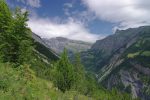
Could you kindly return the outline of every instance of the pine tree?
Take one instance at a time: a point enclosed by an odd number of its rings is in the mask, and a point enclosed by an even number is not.
[[[66,48],[61,56],[61,58],[56,65],[57,69],[56,74],[56,85],[61,91],[65,92],[67,90],[71,89],[71,88],[74,84],[75,80],[75,76],[73,66],[70,62],[68,58]]]
[[[75,89],[81,92],[84,92],[85,90],[85,80],[86,82],[85,76],[85,72],[84,67],[81,62],[80,54],[78,53],[75,54],[75,58],[73,62],[73,63],[75,74],[76,84],[75,85]]]

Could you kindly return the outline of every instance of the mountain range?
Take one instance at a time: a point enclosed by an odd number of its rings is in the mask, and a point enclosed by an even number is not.
[[[115,34],[112,35],[105,38],[106,39],[96,41],[96,43],[92,45],[91,49],[82,53],[81,58],[82,56],[83,64],[85,65],[86,69],[95,73],[98,82],[103,84],[106,88],[110,89],[115,87],[121,91],[131,93],[134,99],[135,98],[139,97],[145,100],[149,100],[150,98],[150,61],[150,26],[141,26],[143,27],[135,28],[130,28],[126,30],[117,30]]]
[[[54,57],[58,57],[59,59],[59,55],[64,49],[65,48],[69,51],[69,55],[73,55],[74,52],[80,52],[81,54],[82,62],[84,65],[87,71],[94,73],[98,83],[102,84],[105,88],[110,89],[114,88],[114,87],[123,92],[129,93],[132,94],[133,99],[134,98],[140,98],[143,100],[149,100],[150,98],[150,62],[149,64],[150,58],[150,26],[144,26],[136,28],[131,28],[124,30],[118,30],[113,34],[101,40],[97,40],[96,43],[93,44],[80,41],[72,40],[65,38],[61,37],[51,38],[52,39],[41,38],[33,33],[34,40],[35,40],[40,44],[41,44],[45,47],[51,52]],[[39,50],[40,53],[44,50]],[[46,56],[50,54],[44,54]]]

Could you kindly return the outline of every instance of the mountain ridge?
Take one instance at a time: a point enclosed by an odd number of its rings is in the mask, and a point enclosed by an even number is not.
[[[74,53],[78,52],[85,51],[91,47],[92,43],[90,43],[78,40],[73,40],[62,37],[56,37],[54,38],[46,39],[48,38],[43,38],[43,41],[47,44],[49,48],[53,49],[57,54],[61,54],[63,51],[65,47],[68,51],[70,56],[71,55]]]
[[[59,59],[59,57],[57,53],[50,48],[48,46],[43,40],[41,37],[32,32],[32,36],[35,46],[35,51],[37,51],[45,56],[49,59],[51,60],[55,60]]]
[[[83,63],[89,71],[92,70],[96,75],[98,82],[103,84],[106,88],[110,89],[113,87],[115,87],[122,91],[126,92],[127,90],[131,92],[128,93],[132,93],[133,98],[135,98],[139,97],[143,100],[149,100],[149,95],[148,95],[150,92],[149,88],[150,86],[148,85],[150,81],[147,81],[145,84],[141,77],[145,77],[147,79],[145,80],[150,80],[150,78],[148,78],[149,72],[149,67],[145,66],[149,66],[150,56],[149,57],[150,47],[150,26],[143,26],[141,27],[135,28],[131,28],[126,30],[118,31],[114,34],[105,38],[106,39],[100,40],[99,40],[94,44],[93,45],[91,49],[85,52],[82,52],[82,59]],[[137,64],[133,65],[133,61],[134,63],[136,60]],[[135,61],[132,60],[134,59]],[[147,88],[149,89],[144,89]]]

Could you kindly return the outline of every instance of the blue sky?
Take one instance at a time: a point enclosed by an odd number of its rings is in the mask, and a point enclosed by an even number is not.
[[[131,27],[136,27],[144,25],[149,25],[150,23],[150,18],[146,16],[150,16],[150,2],[149,0],[145,0],[145,3],[141,0],[7,0],[8,5],[9,4],[11,8],[16,8],[14,7],[19,6],[21,7],[23,11],[27,9],[30,13],[28,25],[32,30],[34,32],[42,37],[46,38],[50,38],[59,36],[66,37],[71,39],[80,40],[91,42],[93,42],[99,39],[101,39],[109,35],[114,33],[115,29],[125,29]]]

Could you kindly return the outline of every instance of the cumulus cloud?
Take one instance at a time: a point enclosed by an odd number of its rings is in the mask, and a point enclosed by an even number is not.
[[[116,23],[120,25],[117,27],[122,28],[135,27],[143,25],[149,25],[150,23],[150,0],[118,0],[82,0],[84,5],[86,5],[88,7],[89,11],[94,12],[97,17],[102,20],[108,21],[112,23]]]
[[[40,0],[18,0],[16,1],[21,2],[28,5],[32,7],[36,7],[37,8],[41,6],[40,4]]]
[[[82,23],[75,21],[71,18],[64,22],[57,21],[53,21],[49,18],[43,18],[34,17],[30,18],[30,19],[28,23],[29,27],[31,28],[33,32],[44,38],[61,37],[59,36],[64,37],[71,39],[78,40],[80,40],[90,42],[94,42],[98,39],[100,39],[106,37],[102,35],[98,35],[90,33],[90,31],[85,27],[84,26]]]

